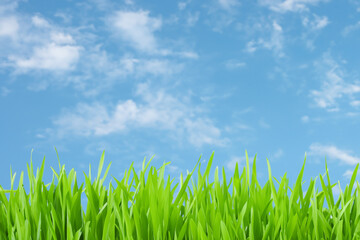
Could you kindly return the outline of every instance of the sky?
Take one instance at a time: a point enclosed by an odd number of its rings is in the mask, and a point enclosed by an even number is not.
[[[55,146],[58,151],[61,163],[78,171],[80,180],[83,171],[87,174],[89,164],[96,168],[103,150],[105,150],[105,164],[112,163],[109,175],[121,180],[133,161],[135,169],[140,170],[144,159],[148,160],[153,156],[152,165],[158,167],[168,161],[166,172],[178,181],[180,174],[192,169],[201,155],[202,172],[214,150],[212,175],[216,166],[225,168],[228,179],[233,173],[237,161],[241,170],[245,165],[245,150],[249,156],[251,164],[255,155],[259,182],[263,185],[268,179],[267,158],[270,162],[273,175],[279,179],[286,173],[291,187],[295,182],[306,156],[304,179],[308,185],[310,179],[325,173],[325,156],[332,183],[341,182],[342,189],[348,184],[354,168],[360,161],[360,110],[359,46],[360,28],[360,0],[272,0],[146,1],[130,0],[116,1],[100,0],[78,1],[0,0],[0,152],[1,156],[0,185],[8,189],[10,185],[10,168],[19,175],[22,170],[27,174],[26,166],[31,156],[35,167],[39,166],[45,156],[45,180],[50,182],[52,175],[50,166],[56,168],[58,164]]]

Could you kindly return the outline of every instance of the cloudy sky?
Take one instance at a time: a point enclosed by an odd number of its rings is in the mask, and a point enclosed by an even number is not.
[[[172,161],[166,172],[175,178],[193,168],[199,157],[206,162],[215,150],[213,169],[217,166],[222,167],[231,175],[237,161],[243,168],[246,150],[252,159],[256,153],[259,182],[264,183],[268,178],[266,158],[270,161],[274,175],[279,178],[287,172],[292,187],[307,154],[307,162],[303,179],[307,181],[325,172],[325,155],[327,159],[332,182],[341,181],[343,189],[360,159],[360,72],[359,68],[360,2],[355,0],[338,1],[332,0],[276,0],[144,1],[132,0],[114,1],[100,0],[80,1],[0,0],[0,148],[1,156],[0,181],[2,186],[8,187],[10,183],[10,164],[15,172],[25,171],[33,148],[33,161],[38,167],[45,155],[47,170],[57,166],[56,147],[62,163],[81,172],[87,172],[89,162],[96,166],[104,149],[107,163],[112,162],[111,175],[120,179],[133,160],[136,169],[140,169],[144,158],[150,159],[154,154],[153,165],[160,166],[165,161]]]

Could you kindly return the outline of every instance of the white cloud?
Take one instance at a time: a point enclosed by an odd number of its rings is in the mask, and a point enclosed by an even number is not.
[[[59,11],[58,12],[54,14],[54,16],[62,20],[62,22],[67,24],[70,23],[71,23],[73,16],[67,13],[66,13]]]
[[[327,17],[328,16],[323,16],[321,17],[315,14],[312,14],[312,16],[309,16],[303,17],[302,21],[302,25],[305,27],[305,31],[302,33],[301,38],[302,42],[304,42],[306,47],[312,52],[315,48],[315,44],[314,44],[316,39],[319,35],[321,30],[327,26],[330,22]]]
[[[275,151],[275,152],[268,154],[268,158],[270,161],[274,161],[281,158],[282,156],[283,158],[284,153],[283,149],[280,148]]]
[[[173,173],[177,173],[182,170],[177,166],[172,163],[168,165],[164,168],[167,170],[169,170],[169,172]]]
[[[256,41],[252,40],[248,42],[246,46],[245,51],[250,52],[248,53],[252,53],[256,51],[257,50]]]
[[[283,34],[283,30],[281,26],[275,21],[273,21],[272,27],[268,27],[270,31],[270,39],[258,38],[258,40],[252,40],[247,43],[245,50],[246,51],[251,53],[256,51],[260,48],[271,50],[275,55],[275,56],[280,58],[285,56],[283,52],[284,39]]]
[[[190,51],[185,51],[177,53],[180,57],[191,59],[198,59],[199,57],[199,56],[196,52]]]
[[[353,100],[355,101],[351,101],[350,104],[351,105],[354,107],[359,107],[360,105],[360,101],[358,100]]]
[[[314,20],[312,21],[307,17],[304,18],[302,22],[303,26],[304,26],[309,29],[314,31],[322,29],[328,25],[330,23],[326,15],[321,17],[314,14],[314,16],[313,14]]]
[[[128,5],[133,5],[134,3],[134,1],[132,0],[125,0],[125,3]]]
[[[235,124],[230,127],[231,126],[227,126],[223,129],[227,132],[230,133],[232,133],[238,129],[243,130],[253,130],[253,128],[248,125],[240,123],[237,123]]]
[[[40,28],[49,28],[50,26],[50,25],[45,19],[38,16],[33,16],[31,20],[32,20],[33,25]]]
[[[86,136],[94,135],[97,136],[103,136],[116,133],[126,132],[132,129],[141,128],[147,128],[165,130],[172,132],[176,135],[173,139],[178,139],[186,134],[189,143],[199,148],[205,144],[224,146],[229,140],[220,138],[221,132],[218,128],[213,125],[212,121],[205,117],[195,117],[194,113],[196,110],[186,104],[184,104],[162,90],[159,90],[155,93],[149,90],[148,84],[139,84],[136,91],[136,95],[141,97],[146,104],[139,104],[131,100],[119,102],[111,111],[106,106],[99,103],[89,104],[82,103],[78,104],[75,110],[69,111],[64,111],[61,116],[54,120],[54,123],[57,127],[60,138],[67,134],[72,134]]]
[[[112,23],[116,30],[124,40],[130,43],[130,45],[140,51],[165,56],[178,56],[186,58],[196,59],[199,57],[196,53],[189,51],[182,51],[178,52],[167,49],[163,49],[159,47],[158,40],[155,36],[155,32],[161,29],[162,25],[162,21],[161,18],[151,17],[149,11],[139,10],[141,11],[118,11],[111,19]],[[189,14],[187,20],[187,25],[194,25],[198,21],[199,17],[199,13],[197,12],[194,14]]]
[[[246,63],[244,62],[238,61],[233,59],[228,61],[227,61],[225,65],[226,65],[226,68],[231,70],[245,67],[246,65]]]
[[[18,1],[16,0],[2,0],[0,6],[0,14],[4,13],[8,13],[12,12],[16,9],[18,5]]]
[[[275,20],[273,23],[273,27],[276,32],[282,32],[282,28]]]
[[[356,117],[360,115],[360,113],[358,112],[348,112],[347,111],[346,116],[351,117]]]
[[[360,29],[360,21],[358,21],[358,22],[352,25],[350,25],[344,28],[343,32],[342,30],[342,35],[345,36],[346,36],[352,32],[357,30]]]
[[[346,170],[343,175],[345,178],[350,179],[351,179],[351,178],[353,174],[353,170]],[[359,175],[359,171],[358,170],[357,175]]]
[[[234,171],[236,166],[236,163],[238,163],[239,170],[240,174],[242,172],[242,168],[246,165],[246,157],[244,157],[232,156],[230,160],[226,162],[226,166],[230,171]],[[252,164],[253,164],[254,158],[254,156],[251,157],[249,156],[248,155],[249,165]]]
[[[0,18],[0,37],[7,37],[16,38],[19,28],[19,24],[17,18],[14,16],[10,16],[6,17]]]
[[[200,13],[199,12],[191,13],[189,12],[186,18],[186,22],[188,26],[192,27],[193,26],[198,22],[200,15]]]
[[[115,27],[119,32],[123,39],[129,42],[134,47],[139,50],[148,52],[152,52],[156,51],[157,47],[157,42],[155,37],[154,32],[160,29],[162,25],[162,22],[160,18],[154,18],[149,16],[149,11],[140,10],[136,12],[128,11],[118,11],[115,15],[112,20]]]
[[[50,37],[52,41],[58,44],[74,44],[75,42],[75,41],[71,35],[62,33],[60,32],[52,32]]]
[[[184,64],[162,58],[139,58],[132,56],[134,55],[127,54],[119,58],[110,54],[99,46],[99,48],[94,48],[89,51],[81,51],[81,59],[86,59],[86,61],[78,61],[77,68],[82,70],[81,71],[80,75],[72,74],[67,77],[67,82],[73,84],[76,90],[81,91],[86,96],[96,96],[105,91],[111,89],[114,84],[126,81],[130,78],[135,78],[137,79],[153,77],[168,77],[182,72],[184,68]]]
[[[9,89],[5,87],[1,87],[0,91],[0,95],[3,97],[6,97],[11,91]]]
[[[178,5],[179,10],[184,10],[186,8],[187,4],[187,2],[179,2]]]
[[[332,194],[333,192],[334,197],[339,197],[340,193],[339,185],[335,185],[332,189]],[[334,199],[335,201],[337,200],[335,199]]]
[[[80,54],[80,47],[76,46],[65,45],[65,46],[55,44],[54,42],[49,44],[42,47],[35,48],[33,54],[30,58],[25,58],[25,59],[12,56],[9,58],[15,62],[16,67],[26,71],[27,70],[35,69],[44,70],[69,70],[73,69],[78,61]]]
[[[308,123],[310,119],[309,118],[309,117],[305,115],[306,116],[303,116],[301,117],[301,121],[304,123]]]
[[[321,90],[312,90],[310,93],[310,97],[312,97],[315,103],[318,107],[326,109],[328,111],[339,111],[337,100],[342,98],[345,96],[352,97],[356,93],[360,93],[360,84],[355,83],[355,84],[345,82],[343,78],[345,74],[338,64],[334,61],[328,53],[324,53],[321,64],[317,63],[317,65],[324,65],[327,69],[325,73],[325,77],[322,83]]]
[[[321,2],[325,2],[328,0],[284,0],[286,1],[278,0],[259,0],[260,4],[267,6],[273,11],[282,13],[291,12],[296,12],[307,11],[309,5],[316,5]]]
[[[272,155],[272,159],[276,159],[281,158],[284,154],[284,152],[281,148],[279,149]]]
[[[0,18],[0,38],[3,36],[9,36],[13,38],[6,42],[6,48],[2,43],[0,56],[5,60],[2,67],[8,67],[12,68],[15,74],[22,74],[26,73],[30,70],[43,70],[47,71],[70,70],[74,68],[80,57],[80,53],[81,47],[77,45],[71,35],[62,31],[60,27],[51,25],[46,19],[36,15],[35,16],[21,15],[16,12],[14,7],[12,16]],[[49,84],[41,83],[44,86]],[[66,30],[71,32],[71,29]]]
[[[258,123],[259,123],[260,127],[267,129],[271,128],[270,127],[270,125],[262,119],[260,119]]]
[[[181,65],[174,65],[170,62],[167,60],[163,60],[154,59],[150,60],[146,60],[140,63],[141,67],[139,67],[139,71],[143,73],[149,73],[155,75],[170,75],[177,72],[181,71],[182,67]]]
[[[352,156],[350,151],[348,151],[342,150],[333,145],[323,145],[318,143],[314,143],[309,146],[310,152],[307,154],[310,156],[314,155],[317,156],[325,157],[332,159],[338,160],[343,163],[349,165],[355,165],[360,162],[360,158],[358,157]]]
[[[148,76],[149,74],[157,76],[163,75],[168,76],[173,74],[178,73],[183,70],[183,65],[175,63],[171,61],[164,59],[151,58],[149,59],[144,59],[129,57],[124,57],[121,61],[120,66],[115,64],[114,68],[123,69],[123,73],[129,74],[133,74],[136,76]],[[107,59],[104,64],[107,64]]]
[[[229,143],[229,139],[219,139],[221,134],[221,132],[218,128],[214,126],[211,120],[207,119],[199,119],[199,118],[195,120],[187,119],[184,120],[184,125],[187,130],[188,134],[189,134],[188,139],[191,144],[199,148],[203,145],[206,144],[213,146],[211,145],[225,146]]]
[[[238,6],[239,4],[240,3],[236,0],[218,0],[219,3],[222,8],[226,10],[230,10],[234,7]]]

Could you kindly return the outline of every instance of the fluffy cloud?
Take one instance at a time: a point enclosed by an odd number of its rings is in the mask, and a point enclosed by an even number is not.
[[[75,40],[73,38],[70,34],[65,34],[61,32],[52,32],[50,36],[51,40],[57,44],[75,44]]]
[[[19,24],[17,18],[14,16],[7,16],[9,17],[4,17],[0,18],[0,37],[7,37],[16,38],[19,28]]]
[[[0,20],[0,40],[4,41],[3,37],[9,37],[12,39],[6,41],[6,49],[3,45],[0,55],[3,59],[7,59],[7,62],[2,65],[13,67],[16,73],[25,73],[32,70],[61,71],[74,69],[80,57],[81,46],[77,45],[76,42],[70,34],[63,31],[59,27],[51,25],[46,19],[36,15],[31,17],[27,16],[22,16],[16,13],[14,8],[12,15],[7,17],[2,17]]]
[[[42,28],[49,28],[50,26],[50,25],[45,19],[38,16],[33,16],[31,20],[32,20],[32,24],[37,27]]]
[[[60,137],[71,134],[86,136],[103,136],[111,134],[126,132],[132,129],[139,128],[150,128],[170,131],[176,135],[175,139],[186,134],[189,143],[197,147],[201,147],[205,144],[223,146],[228,143],[228,139],[220,139],[221,132],[218,128],[214,126],[211,120],[205,117],[192,117],[196,111],[181,102],[163,91],[159,91],[153,95],[146,84],[139,84],[137,90],[136,95],[141,96],[146,104],[139,104],[130,99],[123,102],[119,102],[111,111],[106,106],[99,103],[89,104],[81,103],[73,110],[64,111],[63,114],[54,120],[54,124],[57,128]]]
[[[48,45],[34,49],[33,55],[29,58],[22,59],[22,58],[13,57],[9,58],[14,61],[17,67],[23,70],[35,69],[46,70],[52,70],[50,71],[59,70],[70,70],[74,68],[79,58],[80,53],[80,47],[76,46],[65,45],[65,46],[54,44],[56,43],[50,43]]]
[[[141,51],[152,52],[156,50],[158,46],[157,41],[154,35],[154,32],[160,29],[162,25],[162,22],[160,18],[149,17],[149,11],[140,10],[135,12],[131,11],[118,11],[111,20],[112,20],[114,26],[119,32],[122,38],[130,43],[132,46]]]

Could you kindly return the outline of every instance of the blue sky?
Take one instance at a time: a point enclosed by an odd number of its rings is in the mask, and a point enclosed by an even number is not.
[[[87,172],[89,162],[96,167],[102,152],[106,151],[106,162],[112,162],[110,174],[120,179],[133,160],[136,168],[140,169],[144,156],[148,159],[155,154],[153,161],[154,167],[171,160],[167,172],[175,178],[193,168],[201,153],[203,162],[215,151],[213,166],[225,167],[226,172],[231,176],[237,161],[243,168],[246,150],[252,159],[256,153],[259,181],[263,184],[268,178],[266,158],[270,161],[273,173],[278,178],[287,172],[291,186],[295,181],[307,152],[307,161],[304,178],[307,182],[325,171],[326,155],[332,181],[347,184],[354,168],[360,162],[359,135],[360,82],[359,73],[360,2],[353,0],[346,1],[314,0],[271,0],[243,1],[238,0],[186,1],[139,1],[135,0],[113,1],[96,0],[86,1],[13,1],[1,0],[0,6],[0,148],[2,163],[0,170],[0,181],[3,188],[10,185],[10,164],[15,172],[26,171],[32,148],[34,165],[38,166],[46,155],[47,179],[51,178],[50,166],[58,166],[54,146],[59,150],[60,160],[68,167]]]

